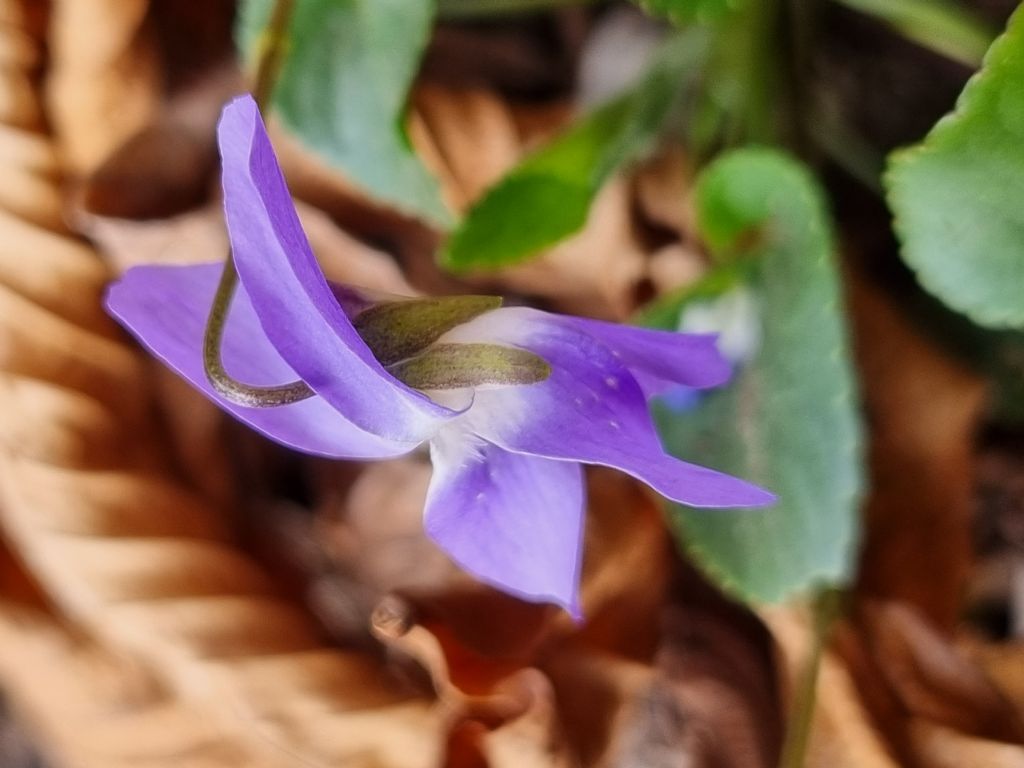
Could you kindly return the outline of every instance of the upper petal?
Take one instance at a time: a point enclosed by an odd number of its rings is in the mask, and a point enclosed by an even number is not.
[[[527,600],[555,602],[579,619],[579,583],[584,503],[581,467],[577,464],[512,453],[468,435],[457,428],[446,428],[430,443],[434,471],[426,499],[425,530],[461,567],[493,586]]]
[[[308,385],[351,421],[369,432],[402,441],[423,441],[455,413],[404,385],[385,371],[349,321],[323,275],[303,231],[255,102],[247,95],[232,101],[224,110],[217,132],[223,164],[224,201],[230,240],[240,280],[246,290],[265,333],[281,355]]]
[[[677,384],[695,388],[713,387],[725,383],[731,376],[731,366],[718,347],[716,334],[695,334],[648,329],[589,319],[565,316],[553,316],[551,320],[567,324],[590,335],[614,353],[633,374],[647,396],[661,394]]]
[[[202,357],[204,327],[223,264],[216,263],[190,266],[142,266],[129,269],[120,280],[110,286],[106,298],[106,308],[152,352],[227,411],[273,439],[304,452],[342,458],[382,458],[400,455],[416,447],[416,442],[388,440],[354,426],[319,396],[284,406],[269,408],[250,408],[231,404],[214,391],[206,378]],[[232,303],[225,329],[222,351],[225,368],[232,376],[255,385],[275,385],[295,380],[296,374],[268,341],[244,290],[238,290]]]
[[[774,496],[763,489],[732,476],[675,459],[663,451],[641,389],[622,361],[594,337],[555,316],[527,308],[508,308],[488,313],[446,335],[445,341],[483,340],[523,347],[543,357],[552,367],[551,377],[540,383],[477,391],[474,404],[464,418],[469,428],[489,441],[509,450],[551,458],[612,466],[642,480],[667,498],[697,507],[760,506],[774,501]]]

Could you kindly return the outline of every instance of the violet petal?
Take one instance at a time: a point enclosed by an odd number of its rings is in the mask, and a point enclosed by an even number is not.
[[[613,352],[630,371],[648,397],[664,393],[678,383],[693,388],[705,388],[719,386],[730,379],[731,366],[717,347],[717,334],[690,334],[642,328],[578,317],[557,316],[559,321],[569,324],[593,337]]]
[[[575,618],[580,618],[579,586],[583,517],[583,487],[581,467],[576,463],[556,461],[506,451],[454,428],[444,430],[430,443],[434,470],[426,501],[425,528],[429,536],[463,568],[487,584],[530,601],[549,601],[564,607]]]
[[[285,406],[270,408],[250,408],[231,404],[214,392],[205,375],[202,352],[205,322],[222,271],[222,263],[187,266],[141,266],[130,269],[107,290],[106,305],[109,311],[154,354],[220,406],[269,437],[288,446],[306,452],[338,458],[386,458],[409,452],[417,442],[396,442],[368,433],[349,422],[319,396]],[[255,385],[278,385],[295,380],[296,374],[267,340],[244,290],[236,291],[225,328],[222,356],[227,372],[239,379]]]
[[[769,492],[732,476],[675,459],[663,452],[641,388],[620,359],[592,336],[543,312],[526,308],[511,308],[492,311],[455,330],[442,339],[447,342],[483,341],[518,346],[542,356],[552,367],[551,377],[539,383],[514,387],[477,390],[473,407],[465,417],[467,427],[485,439],[511,451],[546,457],[615,467],[639,479],[669,499],[697,507],[739,507],[762,506],[776,500]]]
[[[368,431],[399,441],[421,441],[430,437],[455,412],[410,389],[386,372],[349,322],[322,273],[305,236],[255,102],[248,95],[236,99],[225,108],[217,131],[223,165],[224,202],[230,239],[240,280],[247,292],[265,333],[279,353],[309,386],[356,425]]]

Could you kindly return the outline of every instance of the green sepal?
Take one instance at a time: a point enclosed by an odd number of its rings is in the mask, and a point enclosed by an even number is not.
[[[486,312],[499,308],[503,302],[499,296],[463,296],[441,297],[382,302],[369,307],[354,318],[353,325],[379,361],[388,366],[421,353],[448,331]]]
[[[435,345],[420,355],[389,367],[390,372],[410,387],[421,390],[444,390],[489,385],[521,385],[537,383],[547,378],[552,370],[547,362],[536,354],[522,349],[482,343],[455,343]]]

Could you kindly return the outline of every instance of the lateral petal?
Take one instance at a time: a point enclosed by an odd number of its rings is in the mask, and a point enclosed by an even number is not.
[[[553,369],[547,380],[527,385],[477,390],[472,408],[464,417],[468,429],[507,450],[555,459],[611,466],[638,478],[667,498],[696,507],[747,507],[767,505],[776,499],[771,493],[735,477],[676,459],[664,453],[648,409],[644,393],[624,363],[612,351],[588,333],[554,316],[528,308],[507,308],[485,314],[445,336],[444,342],[483,341],[520,347],[543,357]]]
[[[694,334],[648,329],[590,319],[555,315],[556,319],[590,335],[610,350],[632,373],[648,397],[663,393],[678,383],[693,388],[705,388],[719,386],[730,378],[732,367],[717,347],[717,334]]]

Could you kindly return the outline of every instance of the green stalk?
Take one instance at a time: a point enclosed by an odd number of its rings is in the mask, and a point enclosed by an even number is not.
[[[950,0],[834,0],[841,5],[879,19],[902,34],[913,42],[972,68],[979,67],[986,51],[997,34],[985,23],[966,10]]]
[[[232,255],[229,251],[211,308],[204,335],[203,348],[204,369],[210,383],[219,394],[231,402],[248,407],[274,407],[306,399],[314,394],[305,382],[298,380],[286,384],[268,387],[248,385],[233,378],[224,368],[221,350],[225,326],[238,279]],[[269,103],[275,81],[286,51],[288,27],[295,0],[276,0],[269,20],[262,36],[253,91],[253,97],[262,112]]]
[[[822,657],[833,623],[841,613],[843,592],[832,588],[823,588],[816,593],[812,603],[812,643],[809,654],[805,660],[798,686],[795,692],[780,760],[780,768],[804,768],[816,701],[816,693]]]

